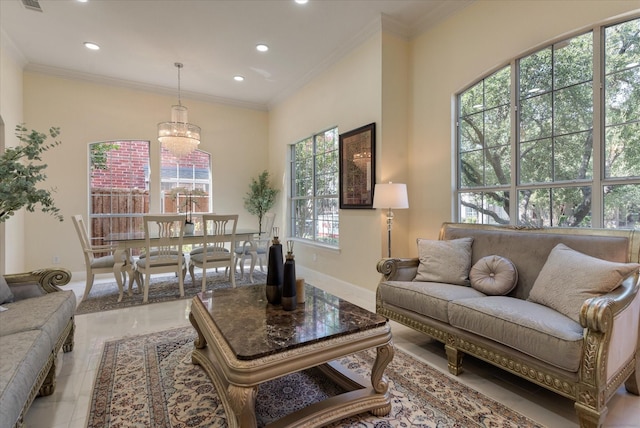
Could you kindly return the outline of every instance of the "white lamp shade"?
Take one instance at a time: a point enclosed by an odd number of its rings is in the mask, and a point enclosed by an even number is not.
[[[400,209],[409,208],[407,189],[406,184],[402,183],[381,183],[375,185],[373,204],[373,208],[383,208]]]

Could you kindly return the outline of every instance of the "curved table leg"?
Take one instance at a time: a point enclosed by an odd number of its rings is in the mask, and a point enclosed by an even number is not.
[[[392,343],[390,342],[377,348],[377,355],[372,369],[371,378],[371,383],[375,391],[379,394],[386,394],[389,386],[389,382],[386,376],[384,376],[384,371],[393,358],[395,351]],[[386,416],[391,410],[391,404],[390,402],[386,405],[376,409],[370,410],[371,413],[377,416]]]

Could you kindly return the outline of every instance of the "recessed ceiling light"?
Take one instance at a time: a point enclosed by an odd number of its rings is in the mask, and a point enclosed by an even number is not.
[[[305,4],[309,1],[307,0],[296,0],[294,1],[298,4]]]
[[[84,42],[84,46],[89,49],[92,50],[99,50],[100,48],[100,46],[95,43],[91,42]]]
[[[88,2],[88,0],[76,0],[79,2],[84,3]]]
[[[245,78],[244,77],[240,75],[237,75],[233,77],[234,80],[240,82],[245,80]]]
[[[256,49],[261,52],[265,52],[269,50],[269,47],[267,45],[263,44],[258,44],[257,46],[256,44]]]

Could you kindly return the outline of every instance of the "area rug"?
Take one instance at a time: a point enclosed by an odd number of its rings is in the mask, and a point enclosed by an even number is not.
[[[182,428],[227,427],[227,419],[221,402],[211,381],[200,367],[191,363],[191,354],[195,332],[190,326],[152,334],[106,342],[95,381],[87,424],[87,428],[124,427]],[[396,348],[396,354],[385,372],[390,381],[393,408],[387,417],[378,417],[365,413],[333,423],[331,427],[514,427],[540,427],[541,425],[445,375]],[[310,369],[268,382],[259,387],[256,408],[259,427],[309,404],[340,393],[340,389],[326,380],[317,369]],[[375,357],[374,351],[366,351],[341,359],[340,363],[352,370],[368,376]]]
[[[95,283],[92,288],[87,299],[81,302],[76,311],[76,315],[125,308],[142,304],[143,296],[134,281],[132,296],[128,296],[128,283],[125,287],[125,291],[121,302],[117,302],[119,293],[116,281],[109,283]],[[149,288],[149,303],[151,304],[181,299],[178,284],[178,279],[174,276],[152,276]],[[218,289],[231,288],[231,284],[221,268],[219,273],[212,271],[207,271],[207,289]],[[191,280],[188,272],[184,282],[184,299],[190,299],[202,290],[201,285],[201,274],[197,273],[195,279],[195,285]],[[266,280],[266,274],[256,270],[253,274],[253,284],[264,284]],[[249,275],[245,274],[243,279],[238,273],[236,277],[236,286],[250,285]]]

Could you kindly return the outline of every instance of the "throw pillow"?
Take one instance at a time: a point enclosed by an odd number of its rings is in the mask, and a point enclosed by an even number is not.
[[[515,287],[518,279],[518,274],[515,265],[507,258],[496,255],[492,255],[484,257],[477,261],[471,269],[469,276],[472,287],[477,290],[487,295],[505,295],[512,291]]]
[[[419,263],[417,274],[413,281],[423,281],[445,283],[460,285],[469,285],[468,277],[471,264],[471,249],[474,238],[463,238],[451,240],[429,240],[417,238]]]
[[[0,304],[13,302],[14,296],[3,275],[0,275]]]
[[[579,323],[580,308],[587,299],[607,293],[618,287],[622,281],[631,275],[637,274],[640,268],[640,264],[632,263],[620,263],[607,261],[583,254],[570,248],[563,244],[558,244],[550,253],[531,290],[528,300],[552,308]]]

